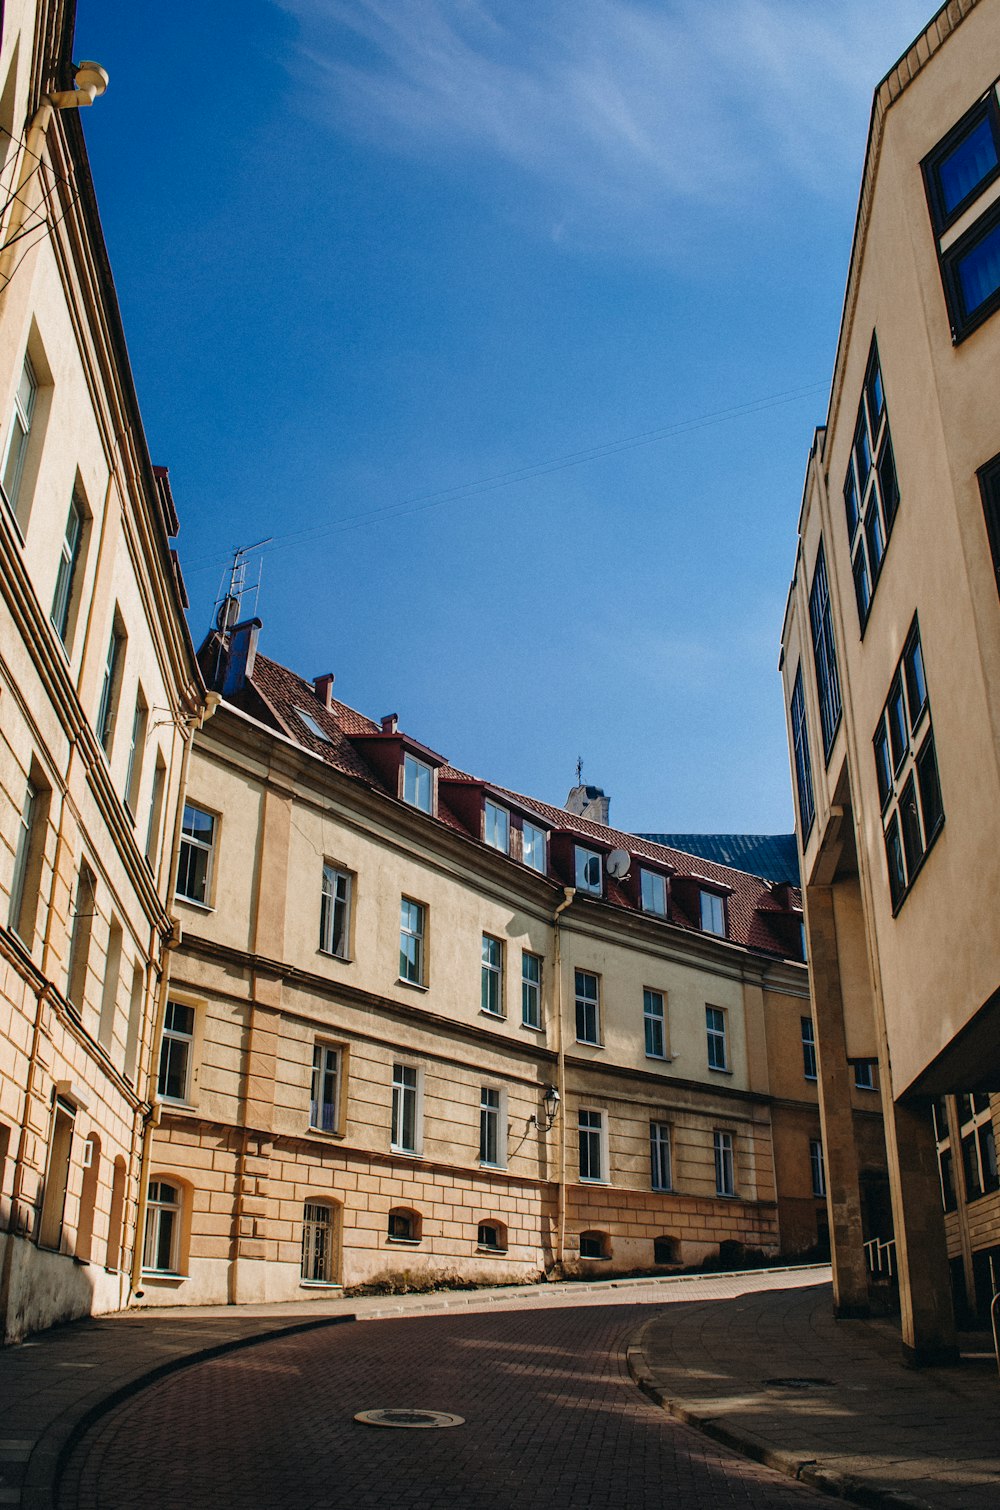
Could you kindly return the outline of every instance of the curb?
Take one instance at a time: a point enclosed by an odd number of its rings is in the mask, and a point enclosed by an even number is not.
[[[20,1510],[55,1510],[59,1485],[70,1455],[83,1436],[104,1416],[121,1404],[162,1379],[189,1367],[266,1342],[358,1320],[352,1312],[340,1315],[315,1318],[232,1339],[173,1358],[139,1371],[89,1405],[84,1401],[66,1411],[47,1427],[31,1451],[20,1490]]]
[[[934,1510],[929,1503],[910,1494],[824,1466],[821,1460],[800,1457],[745,1429],[737,1428],[724,1417],[705,1415],[693,1409],[681,1398],[668,1396],[655,1382],[644,1352],[637,1344],[626,1348],[627,1366],[633,1381],[644,1394],[673,1417],[739,1454],[832,1497],[873,1510]]]

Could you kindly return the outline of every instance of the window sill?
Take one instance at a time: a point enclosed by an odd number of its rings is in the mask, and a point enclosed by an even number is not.
[[[672,1063],[675,1056],[667,1054],[654,1054],[646,1053],[644,1057],[649,1061],[655,1063],[667,1064]]]
[[[195,1104],[185,1099],[177,1099],[158,1096],[156,1104],[169,1111],[186,1110],[193,1111],[197,1110]]]
[[[416,1238],[402,1238],[387,1236],[385,1240],[387,1244],[395,1246],[416,1247],[420,1245],[422,1239]]]
[[[484,1256],[499,1257],[506,1257],[508,1254],[508,1250],[504,1248],[498,1248],[490,1246],[478,1245],[475,1252]]]
[[[175,892],[174,897],[175,902],[180,902],[201,912],[210,913],[214,912],[214,907],[207,903]]]
[[[525,1022],[523,1020],[520,1024],[521,1028],[535,1033],[544,1034],[545,1030],[544,1025]]]
[[[479,1160],[479,1167],[484,1170],[491,1171],[506,1172],[508,1168],[507,1164],[492,1163],[484,1160]]]
[[[488,1009],[480,1009],[479,1015],[484,1016],[496,1022],[505,1022],[506,1018],[505,1014],[491,1011]]]
[[[314,1291],[335,1291],[339,1292],[344,1288],[341,1284],[330,1281],[316,1281],[300,1280],[299,1288]]]
[[[611,1181],[601,1178],[592,1178],[580,1176],[579,1181],[580,1184],[610,1188]]]
[[[651,1186],[652,1193],[657,1194],[664,1194],[675,1193],[673,1187],[661,1187]]]
[[[733,1076],[733,1071],[729,1068],[709,1065],[708,1068],[710,1073],[720,1075]]]
[[[390,1152],[394,1155],[400,1155],[407,1158],[416,1160],[422,1158],[422,1154],[415,1150],[404,1148],[394,1145],[390,1145]]]
[[[578,1046],[591,1047],[599,1049],[603,1049],[605,1046],[603,1042],[587,1040],[582,1040],[578,1038],[575,1041]]]
[[[308,1136],[333,1140],[339,1140],[343,1139],[345,1135],[344,1131],[337,1129],[326,1129],[310,1125],[306,1130]]]
[[[588,1255],[580,1254],[579,1256],[581,1261],[602,1263],[611,1261],[611,1254]]]
[[[419,992],[428,992],[428,986],[420,982],[407,980],[401,977],[397,977],[397,984]]]
[[[151,1282],[171,1284],[178,1284],[189,1279],[189,1274],[171,1271],[150,1271],[143,1269],[141,1273],[141,1281],[146,1282]]]
[[[316,952],[324,958],[333,960],[343,964],[351,964],[355,962],[352,957],[338,954],[334,951],[325,949],[321,946]]]
[[[810,1084],[817,1084],[819,1076],[815,1075],[804,1074],[804,1081]]]

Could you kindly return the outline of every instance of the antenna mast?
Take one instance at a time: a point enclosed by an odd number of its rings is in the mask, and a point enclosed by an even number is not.
[[[274,537],[268,537],[250,545],[234,549],[232,562],[230,566],[228,588],[216,601],[215,627],[224,635],[243,617],[243,598],[249,593],[253,592],[253,607],[256,611],[262,576],[263,558],[258,559],[256,581],[247,582],[248,557],[271,542]]]

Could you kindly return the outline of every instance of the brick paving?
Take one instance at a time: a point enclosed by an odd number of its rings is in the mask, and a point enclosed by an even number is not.
[[[187,1510],[311,1510],[467,1510],[486,1502],[495,1510],[521,1510],[530,1500],[555,1510],[649,1510],[816,1506],[818,1495],[761,1465],[734,1455],[672,1419],[640,1393],[626,1369],[626,1342],[649,1311],[647,1304],[609,1304],[527,1306],[355,1323],[275,1340],[189,1368],[153,1386],[106,1416],[77,1447],[66,1466],[58,1502],[60,1510],[115,1510],[183,1506]],[[467,1424],[439,1432],[368,1428],[352,1420],[358,1409],[410,1406],[457,1412]]]

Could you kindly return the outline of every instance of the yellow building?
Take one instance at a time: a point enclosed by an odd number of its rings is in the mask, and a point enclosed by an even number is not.
[[[876,91],[827,422],[816,434],[808,462],[794,575],[783,628],[782,659],[798,816],[831,1209],[837,1306],[845,1313],[866,1309],[870,1267],[898,1270],[904,1346],[916,1361],[954,1355],[953,1287],[961,1312],[985,1312],[1000,1271],[1000,1193],[994,1144],[1000,1085],[1000,935],[994,914],[1000,889],[1000,415],[995,398],[1000,306],[1000,4],[995,0],[946,4]],[[868,1211],[847,1089],[858,1076],[879,1085],[884,1115],[892,1212]]]
[[[726,1244],[773,1253],[813,1247],[825,1208],[807,988],[796,891],[611,829],[578,788],[567,812],[464,774],[402,730],[394,714],[375,723],[332,698],[332,675],[308,682],[258,653],[256,620],[209,638],[199,655],[206,680],[225,700],[195,741],[189,774],[175,905],[184,932],[173,961],[159,1077],[160,1119],[153,1136],[143,1278],[145,1304],[291,1299],[310,1287],[373,1282],[530,1279],[544,1272],[648,1271],[702,1261]]]
[[[182,616],[183,591],[170,541],[178,528],[166,474],[149,463],[80,127],[79,110],[101,95],[108,80],[97,64],[71,65],[71,5],[6,0],[0,45],[0,572],[0,1337],[10,1338],[86,1311],[116,1309],[129,1299],[159,982],[171,924],[166,905],[175,864],[174,830],[184,759],[203,692]]]

